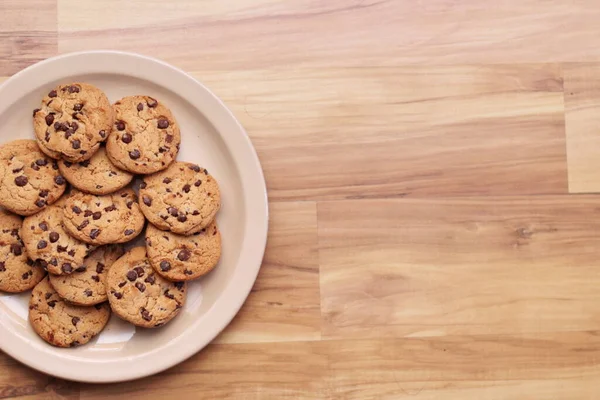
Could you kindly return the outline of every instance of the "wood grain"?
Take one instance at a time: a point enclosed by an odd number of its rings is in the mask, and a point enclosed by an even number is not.
[[[600,161],[597,154],[597,150],[600,146],[599,128],[600,124],[600,64],[583,63],[585,64],[569,64],[564,66],[565,104],[565,115],[568,162],[569,192],[574,193],[600,192],[600,179],[598,179],[598,172],[600,168]]]
[[[428,336],[527,333],[591,330],[598,329],[598,305],[600,301],[600,196],[538,196],[534,197],[514,197],[425,200],[388,200],[325,202],[319,205],[319,235],[323,324],[323,336],[327,338],[399,336]]]
[[[578,0],[567,2],[550,2],[543,0],[507,0],[489,5],[477,0],[440,0],[418,1],[364,0],[330,1],[308,0],[247,0],[235,2],[185,0],[174,6],[160,0],[106,1],[99,3],[94,0],[59,0],[59,52],[106,47],[107,43],[116,48],[147,53],[160,57],[189,70],[199,69],[240,70],[278,66],[320,65],[325,66],[362,66],[410,64],[429,65],[580,61],[600,61],[600,49],[594,43],[600,31],[597,21],[600,17],[600,4],[590,0]]]
[[[237,72],[205,71],[193,74],[200,80],[208,84],[233,110],[248,131],[260,155],[267,178],[270,198],[274,200],[359,198],[473,194],[542,194],[567,192],[567,175],[565,158],[564,111],[561,68],[556,65],[519,65],[515,66],[482,66],[297,69],[290,70],[276,69]],[[308,165],[318,165],[318,169],[306,169]]]
[[[216,339],[216,343],[272,342],[310,340],[320,340],[321,321],[319,283],[319,271],[317,255],[317,227],[316,204],[309,202],[299,203],[271,203],[270,208],[270,220],[268,244],[263,263],[256,283],[245,305],[228,328]]]

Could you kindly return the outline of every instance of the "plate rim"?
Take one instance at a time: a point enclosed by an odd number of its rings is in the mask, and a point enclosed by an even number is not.
[[[13,358],[35,369],[53,376],[74,381],[96,383],[123,382],[156,374],[181,363],[201,350],[218,336],[238,313],[251,291],[260,270],[266,249],[269,219],[269,208],[266,183],[263,170],[255,149],[244,128],[231,111],[211,90],[185,71],[164,61],[137,53],[112,50],[91,50],[63,54],[43,60],[16,73],[0,85],[0,112],[6,111],[13,103],[9,101],[11,93],[18,94],[22,85],[34,90],[43,85],[69,76],[100,73],[126,75],[150,81],[160,86],[169,88],[201,112],[219,134],[238,166],[245,200],[245,215],[247,223],[244,231],[241,252],[234,271],[226,286],[213,305],[204,315],[202,320],[214,321],[214,325],[207,328],[196,320],[180,335],[167,341],[161,348],[124,360],[83,360],[76,358],[68,349],[63,356],[57,356],[46,343],[23,339],[0,324],[0,349]],[[178,90],[159,82],[173,79]],[[99,65],[89,66],[94,59],[105,61]],[[248,243],[248,234],[252,224],[252,245]],[[46,75],[38,72],[50,68],[53,73]],[[124,65],[133,66],[133,70],[124,70]],[[244,154],[244,158],[236,159],[235,155]],[[238,294],[226,300],[227,295]],[[196,105],[204,103],[202,109]],[[157,74],[158,70],[165,75]]]

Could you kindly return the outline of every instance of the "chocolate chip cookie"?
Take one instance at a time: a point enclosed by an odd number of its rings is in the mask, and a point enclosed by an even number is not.
[[[70,274],[83,265],[84,259],[91,250],[91,246],[68,235],[64,228],[63,221],[63,206],[66,201],[62,200],[38,213],[24,219],[21,235],[30,258],[38,262],[51,273],[57,275]]]
[[[15,293],[26,291],[32,288],[42,280],[46,273],[39,265],[35,265],[28,257],[23,243],[20,236],[20,232],[22,225],[22,219],[5,211],[0,209],[0,291]]]
[[[146,256],[146,250],[142,247],[136,247],[127,253],[113,264],[108,273],[107,288],[109,301],[113,311],[121,318],[138,326],[149,328],[161,326],[168,322],[178,314],[185,303],[186,291],[186,282],[170,282],[155,273]]]
[[[105,94],[95,86],[85,83],[73,83],[59,86],[48,93],[42,100],[41,108],[34,110],[33,115],[35,136],[41,149],[49,156],[56,159],[61,158],[73,162],[78,162],[90,159],[98,149],[101,143],[107,138],[113,123],[113,112],[109,101]]]
[[[146,232],[146,246],[148,258],[155,271],[162,276],[173,281],[185,281],[195,279],[210,272],[218,263],[221,253],[221,236],[215,221],[205,229],[191,236],[183,236],[160,230],[149,224]]]
[[[178,153],[181,140],[179,126],[171,112],[167,107],[152,97],[146,96],[130,96],[117,101],[114,106],[115,121],[109,138],[107,142],[107,149],[108,155],[113,163],[120,168],[137,174],[150,174],[167,168],[175,159]]]
[[[32,292],[29,308],[29,320],[36,333],[47,342],[57,347],[72,347],[85,344],[102,331],[108,322],[111,312],[107,303],[99,304],[89,307],[78,306],[70,304],[62,300],[46,278],[37,285]]]
[[[130,189],[123,189],[112,194],[101,196],[89,194],[77,191],[73,192],[65,202],[64,213],[64,225],[68,233],[74,237],[84,242],[96,245],[127,242],[135,238],[143,229],[145,220],[137,202],[135,192]]]
[[[0,147],[0,206],[20,215],[25,216],[35,214],[60,198],[66,188],[66,181],[60,174],[57,163],[42,153],[34,140],[16,140],[5,144]]]
[[[49,278],[51,284],[60,297],[75,305],[89,306],[101,303],[107,301],[106,284],[106,279],[109,269],[116,260],[123,255],[124,251],[122,245],[109,245],[100,247],[92,252],[84,261],[83,267],[78,268],[73,274],[59,276],[50,274]]]
[[[145,177],[140,187],[139,196],[141,210],[149,221],[162,230],[168,230],[178,234],[187,235],[195,233],[208,226],[213,220],[221,205],[221,201],[219,187],[215,179],[204,169],[195,164],[183,162],[175,162],[168,169]]]
[[[77,163],[73,163],[69,161],[61,160],[58,163],[59,169],[61,173],[73,186],[82,191],[89,193],[101,195],[112,193],[121,189],[128,185],[132,180],[134,175],[118,168],[112,164],[107,155],[104,146],[99,149],[90,159]]]

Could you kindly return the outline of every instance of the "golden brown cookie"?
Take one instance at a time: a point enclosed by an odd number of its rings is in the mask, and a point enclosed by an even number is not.
[[[35,265],[28,257],[23,243],[20,237],[20,232],[22,225],[22,219],[5,211],[0,209],[0,291],[15,293],[19,293],[31,289],[42,280],[46,273],[39,265]]]
[[[111,314],[110,309],[107,303],[99,304],[89,307],[76,306],[62,300],[46,278],[37,285],[32,292],[29,308],[29,320],[36,333],[47,342],[57,347],[72,347],[85,344],[102,331],[108,322]]]
[[[91,159],[77,163],[73,163],[63,160],[58,161],[59,170],[64,177],[76,188],[84,192],[101,195],[112,193],[121,189],[128,185],[132,180],[134,175],[128,172],[122,170],[113,165],[107,156],[104,146],[100,148]]]
[[[206,228],[196,234],[189,236],[183,236],[160,230],[150,224],[146,231],[146,248],[149,261],[156,272],[167,279],[174,281],[185,281],[195,279],[210,272],[218,263],[221,253],[221,236],[215,221]]]
[[[164,104],[149,96],[130,96],[117,101],[113,107],[115,116],[113,128],[107,143],[107,153],[112,162],[119,168],[138,174],[150,174],[167,168],[175,159],[178,153],[181,140],[179,126],[171,112]]]
[[[76,270],[73,274],[60,276],[51,274],[49,277],[50,282],[61,298],[76,305],[89,306],[101,303],[107,301],[106,284],[106,279],[109,269],[112,265],[124,252],[122,245],[107,245],[94,250],[84,261],[83,268]]]
[[[20,215],[32,215],[57,201],[66,189],[66,180],[60,175],[56,161],[49,158],[42,153],[34,140],[16,140],[5,144],[0,147],[0,206]]]
[[[83,261],[91,249],[91,246],[68,235],[63,226],[63,208],[65,201],[61,201],[45,209],[39,213],[24,219],[21,235],[29,256],[33,260],[38,262],[51,273],[59,275],[72,273],[83,265]]]
[[[121,318],[138,326],[149,328],[161,326],[173,319],[180,311],[185,302],[186,292],[186,282],[171,282],[164,279],[153,270],[146,256],[146,251],[144,247],[136,247],[127,253],[113,264],[108,273],[107,288],[109,301],[113,311]]]
[[[73,162],[78,162],[90,159],[98,149],[101,143],[108,137],[113,121],[113,110],[105,94],[95,86],[85,83],[73,83],[59,86],[48,93],[42,100],[41,108],[34,110],[33,116],[35,136],[41,149],[49,156],[56,159],[61,158]]]
[[[127,242],[135,238],[144,228],[145,220],[137,202],[135,192],[130,189],[123,189],[112,194],[101,196],[89,194],[77,191],[73,192],[65,202],[64,213],[64,227],[70,235],[84,242],[96,245]]]
[[[175,162],[168,169],[145,177],[140,187],[139,196],[141,210],[149,221],[161,230],[168,230],[181,235],[190,235],[197,232],[206,227],[213,221],[221,205],[221,200],[219,187],[215,179],[204,169],[195,164],[183,162]]]

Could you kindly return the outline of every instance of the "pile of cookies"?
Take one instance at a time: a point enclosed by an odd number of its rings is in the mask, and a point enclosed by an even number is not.
[[[215,221],[221,202],[218,184],[206,170],[195,164],[175,161],[181,142],[179,126],[172,113],[164,104],[149,96],[128,96],[111,105],[107,97],[100,89],[84,82],[58,86],[44,97],[40,108],[33,110],[35,140],[16,140],[0,146],[0,229],[0,291],[18,293],[33,289],[29,309],[29,320],[37,334],[53,346],[70,347],[85,344],[102,331],[113,312],[121,318],[141,327],[152,328],[162,326],[178,315],[186,300],[186,282],[204,276],[217,265],[221,252],[221,237]],[[124,245],[142,234],[145,228],[145,246],[133,248],[126,252]],[[132,188],[136,175],[140,175],[139,196]]]

